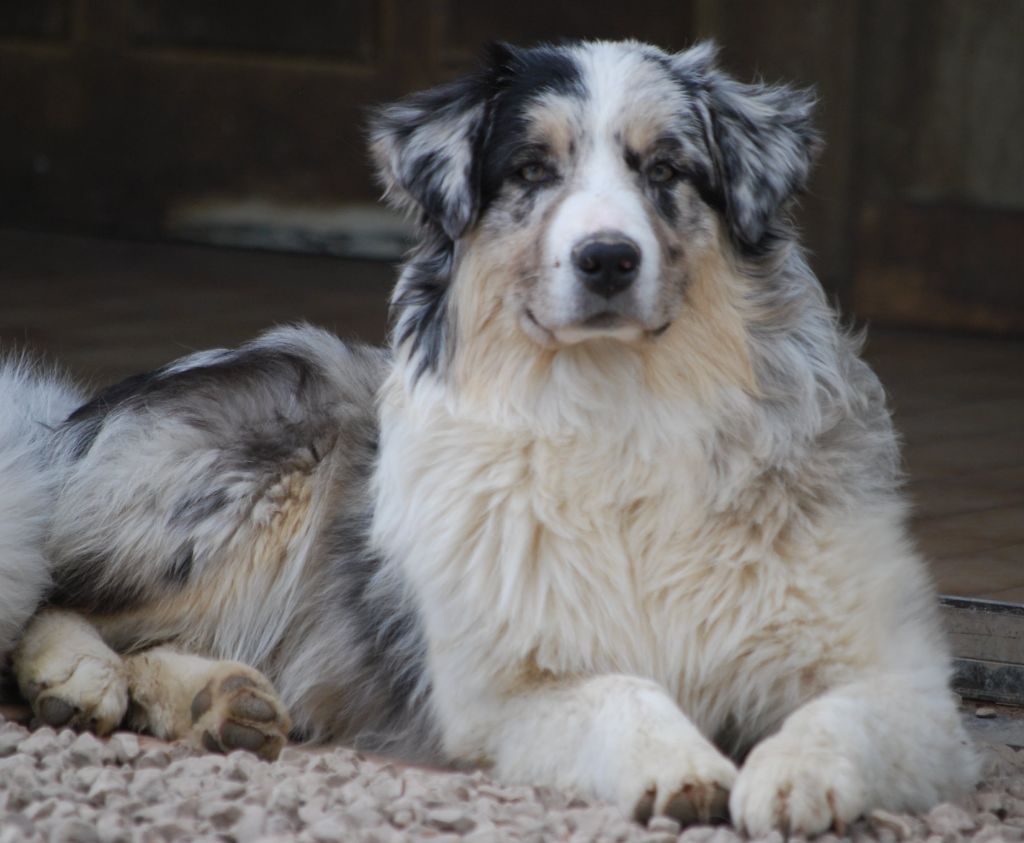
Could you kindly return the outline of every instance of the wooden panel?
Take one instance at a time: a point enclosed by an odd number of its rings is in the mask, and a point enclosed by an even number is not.
[[[256,4],[242,0],[212,3],[207,0],[134,0],[132,7],[132,39],[138,44],[213,50],[315,55],[363,60],[370,58],[376,45],[379,26],[377,5],[366,0],[280,0]]]
[[[859,316],[899,324],[949,328],[963,328],[1004,333],[1024,332],[1024,213],[951,205],[921,205],[894,201],[867,203],[860,218],[862,250],[856,277],[854,303]]]
[[[83,6],[74,51],[41,51],[0,43],[0,114],[19,131],[0,133],[0,224],[152,237],[166,233],[165,221],[175,213],[210,201],[263,199],[316,206],[375,200],[379,194],[368,165],[363,132],[368,104],[396,96],[408,89],[401,72],[382,60],[370,64],[321,56],[286,56],[286,62],[250,53],[132,48],[133,6],[129,0],[92,0]],[[405,42],[405,23],[393,25],[385,40],[376,33],[377,21],[388,9],[362,14],[363,42],[371,39],[387,55]],[[230,17],[210,15],[211,30],[225,34]],[[422,10],[410,9],[404,18],[422,30]],[[252,10],[283,13],[281,3],[259,3]],[[317,20],[327,30],[329,14]],[[340,53],[345,41],[331,41]]]
[[[865,5],[865,45],[862,86],[865,192],[868,197],[901,197],[917,203],[961,203],[996,209],[1024,209],[1024,97],[1021,92],[1024,73],[1024,4],[1016,0],[909,0],[899,3],[870,0]]]
[[[70,0],[3,0],[0,4],[0,38],[63,40],[69,36],[71,28]]]
[[[695,37],[691,11],[692,3],[685,0],[636,0],[628,5],[580,3],[553,3],[548,0],[521,0],[515,3],[484,3],[473,0],[448,0],[443,7],[441,26],[441,46],[443,58],[450,62],[467,63],[476,56],[485,42],[499,39],[525,45],[541,41],[560,41],[568,37],[617,39],[634,38],[654,43],[671,50],[685,48]]]
[[[974,600],[946,597],[942,603],[942,616],[954,655],[963,658],[1024,665],[1024,607],[983,600]]]
[[[952,686],[956,692],[969,699],[989,701],[1011,706],[1024,706],[1024,668],[1020,665],[969,659],[954,659],[953,669]]]
[[[899,4],[869,0],[864,5],[864,55],[860,102],[862,204],[858,220],[860,247],[854,294],[858,313],[879,322],[1012,333],[1024,333],[1024,146],[1019,139],[1024,135],[1024,5],[1014,0],[909,0]]]
[[[964,696],[1014,705],[1024,705],[1024,606],[989,601],[944,597],[942,601],[942,617],[956,661],[953,682],[954,688]]]
[[[47,55],[6,55],[0,51],[0,77],[4,77],[3,111],[20,129],[0,139],[0,222],[36,225],[87,225],[91,230],[150,236],[160,231],[165,216],[176,207],[209,199],[265,197],[316,204],[363,198],[371,202],[378,194],[368,168],[362,131],[367,103],[394,95],[394,87],[379,78],[325,66],[289,72],[268,63],[196,63],[174,56],[161,58],[99,54],[77,62],[59,60]]]
[[[696,20],[701,37],[713,37],[721,46],[723,64],[742,80],[759,77],[772,82],[778,81],[816,88],[819,99],[814,122],[824,136],[825,146],[813,172],[807,195],[802,197],[796,214],[813,267],[827,288],[843,295],[852,281],[853,243],[850,236],[853,200],[854,103],[859,43],[859,8],[857,3],[824,3],[819,0],[786,0],[782,2],[753,4],[745,0],[699,0],[696,7]]]

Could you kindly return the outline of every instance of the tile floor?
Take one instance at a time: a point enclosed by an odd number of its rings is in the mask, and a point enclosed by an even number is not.
[[[237,343],[272,324],[305,318],[348,336],[378,343],[384,337],[386,301],[395,270],[387,264],[279,254],[0,232],[0,347],[28,344],[63,362],[75,375],[97,385],[160,364],[190,350]],[[941,589],[946,593],[1024,603],[1024,341],[878,329],[871,332],[866,354],[886,384],[904,437],[910,491],[915,503],[914,529],[932,564]]]

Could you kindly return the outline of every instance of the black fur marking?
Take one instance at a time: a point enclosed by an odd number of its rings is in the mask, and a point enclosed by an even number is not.
[[[684,175],[685,179],[695,188],[702,201],[715,211],[724,216],[726,209],[726,199],[713,176],[707,169],[697,165],[688,168]]]
[[[92,399],[72,413],[63,425],[64,432],[72,437],[72,456],[77,459],[88,453],[108,416],[121,409],[175,405],[183,395],[199,391],[210,393],[214,396],[224,387],[246,382],[265,375],[292,375],[296,397],[301,397],[314,373],[311,363],[295,354],[280,350],[254,349],[243,347],[220,362],[175,371],[173,366],[130,377],[99,392]],[[199,427],[204,426],[204,418],[197,416],[191,420]]]
[[[50,604],[89,612],[108,613],[129,609],[137,605],[143,597],[143,591],[137,583],[114,582],[104,579],[104,573],[107,567],[105,558],[99,555],[84,554],[72,559],[63,560],[54,570],[54,584],[48,600]]]
[[[422,682],[425,667],[409,650],[410,641],[419,641],[422,635],[418,618],[410,606],[404,604],[400,595],[379,586],[377,581],[382,561],[368,550],[369,517],[348,517],[337,521],[331,530],[329,547],[333,558],[344,559],[345,592],[341,596],[341,606],[360,652],[360,662],[365,674],[373,677],[385,687],[378,689],[387,703],[377,715],[386,721],[403,719],[415,692]]]
[[[569,55],[553,47],[539,47],[534,49],[509,51],[494,82],[487,139],[483,147],[480,190],[480,215],[484,213],[500,192],[502,187],[522,164],[529,160],[546,157],[546,150],[539,150],[526,136],[528,107],[545,94],[554,93],[581,99],[587,96],[580,69]]]
[[[75,428],[75,436],[71,451],[72,457],[77,460],[87,453],[101,430],[105,418],[110,411],[132,397],[145,392],[151,384],[160,378],[160,370],[131,376],[99,392],[89,401],[77,409],[68,417],[65,426]]]
[[[188,542],[181,547],[170,563],[164,574],[164,579],[167,583],[182,587],[186,585],[190,579],[194,560],[194,548],[192,542]]]
[[[651,189],[655,205],[658,211],[668,224],[673,226],[678,222],[679,210],[676,200],[676,189],[679,183],[674,181],[663,185],[653,185]]]
[[[624,159],[626,164],[629,169],[639,174],[642,170],[643,164],[641,154],[631,147],[627,146],[624,149]]]
[[[376,684],[372,698],[386,701],[382,709],[369,714],[377,722],[400,722],[407,719],[417,690],[423,688],[425,670],[423,637],[417,612],[391,580],[381,580],[382,561],[372,550],[370,544],[372,513],[365,505],[370,495],[364,491],[359,497],[364,506],[349,508],[328,526],[324,545],[335,573],[331,580],[341,588],[333,594],[333,598],[353,636],[366,681]],[[361,456],[351,464],[352,474],[345,482],[353,490],[368,490],[378,447],[378,429],[368,425],[359,431],[352,452]]]
[[[207,518],[224,508],[228,502],[226,494],[223,490],[215,490],[198,497],[188,498],[179,502],[171,514],[169,520],[171,526],[179,526],[190,530]]]
[[[385,149],[397,149],[398,166],[379,160],[386,184],[390,179],[416,201],[422,214],[424,241],[405,267],[391,304],[397,345],[409,343],[416,358],[416,376],[439,370],[455,339],[449,329],[448,287],[452,268],[453,241],[483,215],[515,170],[538,152],[525,139],[525,112],[529,104],[548,92],[584,96],[580,69],[565,52],[548,45],[524,50],[497,43],[490,46],[480,71],[466,78],[413,96],[377,112],[372,131],[376,143]],[[468,163],[464,173],[451,171],[456,164],[439,149],[417,150],[415,135],[422,130],[446,138],[448,143],[463,150]],[[521,186],[525,197],[545,188],[545,184]]]
[[[410,343],[412,352],[418,359],[416,372],[417,378],[428,371],[436,371],[449,348],[450,341],[447,315],[449,287],[453,253],[453,243],[445,238],[435,237],[432,241],[424,244],[403,271],[392,305],[392,315],[395,322],[395,340],[397,345]]]

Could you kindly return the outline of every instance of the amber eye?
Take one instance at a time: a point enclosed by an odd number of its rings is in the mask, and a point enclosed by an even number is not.
[[[518,175],[521,180],[528,183],[536,184],[548,181],[553,177],[551,170],[543,163],[539,161],[534,161],[524,164],[518,171]]]
[[[665,162],[654,162],[647,170],[647,176],[649,181],[656,184],[663,184],[671,181],[676,178],[677,172],[673,166]]]

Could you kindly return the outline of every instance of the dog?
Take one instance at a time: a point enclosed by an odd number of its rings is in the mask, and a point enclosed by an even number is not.
[[[200,352],[87,397],[53,374],[9,361],[0,382],[0,647],[8,649],[19,686],[40,722],[107,732],[121,724],[217,751],[243,748],[273,759],[287,739],[340,741],[413,759],[489,767],[500,779],[568,788],[615,803],[641,820],[665,813],[687,823],[726,817],[751,834],[837,830],[872,808],[920,811],[969,787],[979,769],[948,687],[949,657],[929,576],[908,535],[895,437],[881,386],[823,296],[788,217],[818,149],[809,91],[737,82],[717,68],[708,43],[674,55],[637,42],[585,42],[527,48],[496,45],[475,73],[375,112],[369,142],[388,200],[417,219],[420,235],[394,290],[391,350],[353,346],[307,324],[276,329],[237,349]]]

